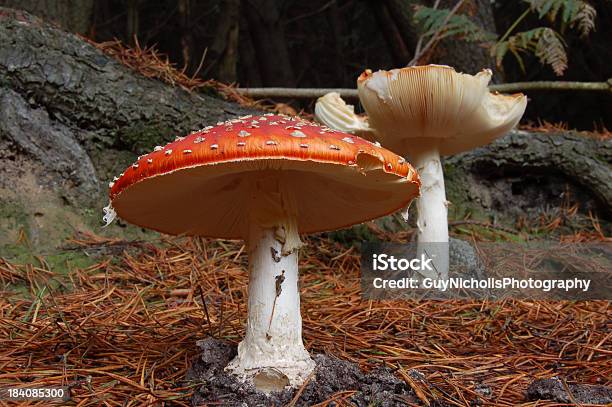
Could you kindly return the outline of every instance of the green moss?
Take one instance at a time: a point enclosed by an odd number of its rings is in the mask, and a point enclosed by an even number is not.
[[[338,242],[346,246],[355,246],[358,248],[360,248],[362,242],[366,242],[379,241],[372,233],[368,227],[364,224],[360,224],[347,229],[343,229],[335,231],[330,232],[327,234],[330,239],[334,241]]]
[[[118,142],[119,146],[125,146],[129,150],[137,154],[141,154],[152,150],[157,145],[165,144],[166,141],[172,138],[173,130],[166,125],[153,123],[145,125],[141,123],[137,123],[125,129],[117,134]]]
[[[21,244],[9,244],[2,246],[2,257],[14,264],[31,264],[48,270],[61,275],[65,275],[71,270],[77,268],[86,268],[96,263],[97,259],[86,254],[82,250],[59,251],[51,252],[39,251],[22,242]]]

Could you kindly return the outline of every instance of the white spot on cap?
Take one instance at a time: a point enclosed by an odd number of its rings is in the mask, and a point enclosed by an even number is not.
[[[219,149],[218,148],[218,144],[213,144],[209,147],[213,150]]]
[[[251,135],[252,134],[244,130],[241,130],[238,134],[239,137],[247,137]]]
[[[271,116],[274,116],[274,113],[268,113],[264,114],[264,116],[269,116],[267,117]]]
[[[154,149],[154,151],[159,151],[163,150],[163,147],[161,146],[156,146]]]
[[[391,163],[387,163],[386,165],[388,170],[392,170],[393,167]]]
[[[131,166],[134,168],[138,168],[140,166],[136,163],[135,163]]]
[[[276,141],[270,140],[268,141],[266,141],[266,145],[277,145],[278,143]]]
[[[176,136],[175,141],[181,141],[185,138],[183,137],[177,137]]]
[[[239,117],[240,120],[243,120],[248,119],[252,117],[252,115],[247,115]]]
[[[194,141],[195,144],[198,144],[206,140],[205,139],[205,138],[199,136],[195,138]]]
[[[308,144],[300,144],[300,147],[303,148],[308,148],[309,147]]]
[[[113,181],[118,181],[119,179],[119,178],[115,176],[114,178],[113,176]]]
[[[329,147],[330,149],[339,151],[340,149],[341,148],[335,145],[330,145]]]
[[[265,117],[261,117],[257,120],[262,121],[266,121],[269,120]]]
[[[111,188],[114,186],[115,182],[109,182],[108,187]]]
[[[372,144],[376,145],[374,146],[381,147],[381,144],[377,141]]]
[[[293,130],[295,131],[291,132],[291,136],[300,138],[304,138],[307,137],[302,131],[298,130]]]
[[[183,153],[186,154],[191,154],[192,152],[192,150],[188,149],[183,150]]]
[[[350,137],[345,137],[341,140],[346,142],[348,143],[353,144],[354,144],[354,142],[352,138]]]
[[[242,147],[246,145],[246,143],[244,142],[239,142],[238,141],[237,146]]]
[[[165,155],[169,155],[172,154],[173,149],[172,151],[172,149],[169,149],[165,151]]]
[[[400,157],[398,161],[399,164],[403,164],[407,161],[402,157]]]
[[[216,125],[219,126],[224,125],[224,122],[217,122]]]
[[[152,162],[153,164],[153,160],[151,159],[147,159],[147,163],[151,164]]]

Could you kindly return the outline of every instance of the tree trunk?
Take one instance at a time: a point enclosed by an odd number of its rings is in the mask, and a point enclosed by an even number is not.
[[[193,74],[195,69],[197,69],[197,65],[200,61],[193,61],[193,55],[194,51],[192,30],[191,23],[191,0],[178,0],[178,8],[180,32],[181,56],[182,56],[183,66],[188,70],[186,71]]]
[[[74,33],[85,34],[89,31],[90,27],[94,4],[94,0],[0,0],[0,7],[4,7],[20,9],[31,13],[47,21],[56,23],[63,28]]]
[[[237,70],[240,22],[240,0],[223,0],[219,19],[218,19],[213,42],[207,54],[212,62],[209,63],[207,69],[204,73],[204,77],[212,70],[214,70],[214,77],[221,82],[232,83],[237,81]]]
[[[241,13],[240,22],[240,36],[241,40],[239,43],[240,67],[240,76],[243,82],[241,84],[242,86],[253,87],[259,87],[263,86],[263,81],[259,69],[255,47],[253,43],[253,39],[250,34],[248,22],[245,15],[247,13]]]
[[[375,15],[379,26],[387,43],[388,48],[392,55],[395,66],[400,67],[406,66],[411,58],[411,51],[408,50],[401,32],[392,16],[388,7],[384,3],[372,2],[369,4],[372,11]]]
[[[397,26],[404,43],[411,54],[414,52],[417,43],[418,33],[412,21],[413,9],[415,4],[415,0],[385,0],[385,3],[393,20]]]
[[[253,39],[257,59],[264,86],[295,86],[295,76],[284,35],[284,31],[277,1],[273,0],[246,0],[244,10],[248,23],[250,33]]]
[[[127,0],[126,7],[126,43],[133,45],[135,45],[138,37],[140,26],[139,0]]]
[[[16,154],[29,156],[44,173],[56,174],[56,185],[64,185],[67,179],[76,187],[75,196],[92,198],[92,191],[101,190],[110,177],[133,158],[133,154],[138,154],[191,131],[230,117],[252,112],[221,100],[193,93],[144,77],[114,60],[80,38],[44,23],[39,19],[24,12],[0,8],[0,116],[4,124],[0,129],[0,141],[17,150]],[[0,162],[0,178],[5,177],[9,161]],[[98,179],[105,184],[97,184]]]

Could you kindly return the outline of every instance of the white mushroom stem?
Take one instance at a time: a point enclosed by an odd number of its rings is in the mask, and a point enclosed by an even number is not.
[[[299,386],[314,369],[314,364],[303,344],[302,337],[302,322],[300,310],[300,299],[298,279],[298,249],[287,255],[281,255],[283,245],[279,240],[275,229],[266,229],[253,226],[248,241],[249,265],[248,316],[245,337],[238,347],[238,356],[225,368],[246,380],[254,378],[259,374],[266,375],[267,368],[286,375],[290,386]]]
[[[421,183],[421,194],[417,201],[417,209],[418,213],[417,224],[418,231],[417,233],[418,255],[424,254],[428,257],[433,259],[432,263],[434,269],[431,273],[425,270],[421,273],[427,277],[448,279],[449,259],[448,243],[449,239],[448,228],[448,212],[443,171],[439,151],[435,145],[430,148],[424,149],[411,156],[412,162],[420,175]]]

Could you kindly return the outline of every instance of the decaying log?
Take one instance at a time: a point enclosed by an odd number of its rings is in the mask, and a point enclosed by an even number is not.
[[[73,179],[73,183],[88,193],[99,188],[95,183],[108,181],[105,169],[99,166],[99,156],[113,150],[140,153],[159,143],[171,140],[176,136],[231,117],[248,113],[245,109],[217,98],[186,91],[177,86],[171,86],[156,80],[148,79],[119,63],[80,37],[66,32],[23,11],[0,8],[0,115],[4,123],[0,128],[0,141],[31,157],[45,171],[56,172],[61,179]],[[0,164],[1,178],[4,164]]]
[[[485,187],[487,197],[483,196],[479,197],[482,201],[490,200],[491,194],[498,193],[496,199],[510,211],[516,204],[512,201],[521,199],[521,189],[512,187],[528,179],[540,178],[540,188],[545,191],[552,188],[551,177],[588,192],[597,202],[600,209],[609,216],[612,212],[612,139],[601,140],[571,132],[538,133],[522,131],[516,131],[484,147],[452,157],[445,161],[445,165],[450,168],[449,175],[455,183],[462,185],[454,192],[461,194],[483,195],[483,191],[476,191],[478,185]],[[453,169],[459,169],[468,176],[453,176]],[[498,183],[496,187],[492,189],[492,183]]]

